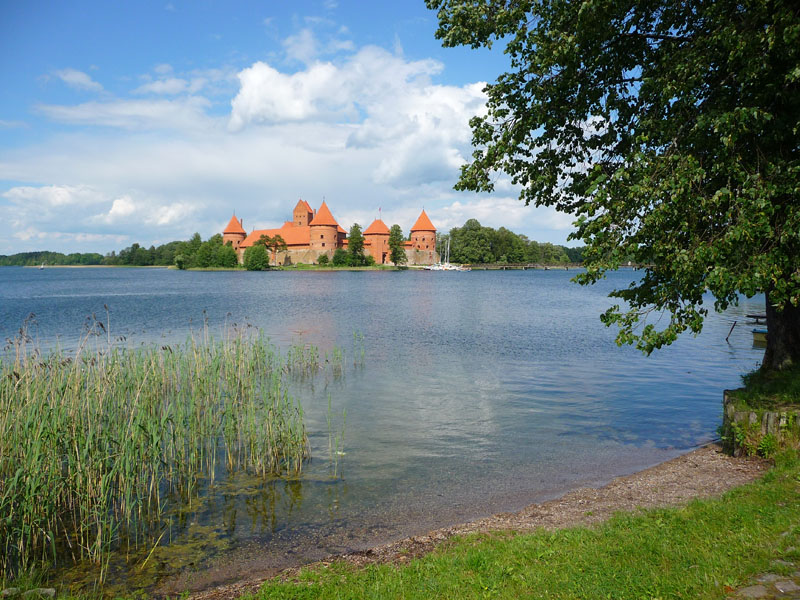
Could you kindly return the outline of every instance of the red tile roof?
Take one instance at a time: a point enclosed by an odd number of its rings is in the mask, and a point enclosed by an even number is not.
[[[436,229],[432,223],[423,209],[419,217],[414,225],[411,229],[411,231],[436,231]]]
[[[363,235],[379,234],[388,235],[390,234],[390,230],[382,220],[376,219],[363,233]]]
[[[327,206],[324,200],[321,206],[316,215],[309,225],[314,226],[323,225],[332,226],[338,226],[338,224],[331,213]]]
[[[235,233],[242,234],[246,233],[242,226],[241,222],[233,215],[231,219],[226,227],[223,231],[223,234],[230,234]]]
[[[309,226],[296,226],[291,222],[287,222],[279,229],[256,230],[249,234],[246,238],[240,245],[240,247],[247,247],[257,243],[262,235],[266,235],[270,237],[277,235],[281,236],[289,247],[296,246],[310,246],[310,230]]]

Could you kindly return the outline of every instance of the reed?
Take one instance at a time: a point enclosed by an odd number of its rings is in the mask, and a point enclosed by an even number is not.
[[[216,469],[244,470],[263,477],[298,477],[310,453],[301,404],[290,395],[288,378],[312,376],[323,367],[316,348],[294,347],[283,353],[259,333],[233,331],[214,341],[205,330],[199,341],[193,337],[179,346],[115,348],[105,327],[101,337],[110,340],[100,348],[99,336],[87,337],[74,353],[57,350],[43,355],[23,328],[0,359],[0,574],[6,581],[49,565],[89,559],[99,565],[100,577],[109,552],[119,547],[151,546],[161,533],[165,511],[192,498],[201,479],[213,480]],[[341,369],[341,355],[329,363],[334,372]]]

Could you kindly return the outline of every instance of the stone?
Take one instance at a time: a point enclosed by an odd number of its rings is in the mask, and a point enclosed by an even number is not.
[[[30,599],[43,598],[55,598],[56,594],[56,590],[53,588],[37,588],[28,591],[24,593],[22,597]]]
[[[788,593],[793,592],[800,591],[800,586],[794,582],[790,580],[782,580],[774,583],[775,587],[779,592],[784,593]]]
[[[8,588],[4,589],[0,593],[0,597],[7,598],[12,598],[18,596],[21,592],[19,588],[13,587]]]
[[[775,565],[786,566],[794,566],[794,563],[780,559],[776,559],[771,561],[771,564]]]
[[[737,591],[736,596],[742,598],[750,598],[754,599],[767,597],[766,596],[770,593],[765,586],[758,584],[759,585],[754,585],[743,588]]]
[[[736,594],[737,597],[742,598],[748,598],[752,599],[765,598],[769,593],[766,587],[760,584],[743,588],[739,590]]]
[[[755,580],[761,583],[773,583],[780,580],[785,578],[783,576],[772,573],[768,573],[760,576]]]

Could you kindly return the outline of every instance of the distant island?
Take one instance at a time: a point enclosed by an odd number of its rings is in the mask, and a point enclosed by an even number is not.
[[[180,266],[184,268],[236,268],[238,264],[237,255],[231,244],[225,244],[221,233],[213,235],[204,242],[198,232],[188,240],[179,240],[148,248],[136,243],[119,251],[113,251],[105,255],[97,253],[63,253],[47,251],[26,252],[0,256],[0,266],[39,266],[43,264],[53,266]],[[468,219],[462,227],[452,228],[449,233],[436,233],[435,247],[442,248],[450,239],[450,260],[455,263],[480,264],[511,264],[526,263],[547,265],[580,264],[583,259],[583,247],[573,248],[529,239],[524,235],[515,233],[504,227],[497,229],[481,225],[477,219]],[[411,242],[411,235],[403,242]]]

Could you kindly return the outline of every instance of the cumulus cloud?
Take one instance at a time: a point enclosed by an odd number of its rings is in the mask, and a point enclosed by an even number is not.
[[[444,66],[435,60],[406,61],[380,48],[368,45],[340,64],[318,61],[293,74],[282,73],[272,66],[260,61],[239,73],[240,89],[232,104],[230,126],[231,130],[239,130],[249,124],[272,123],[288,120],[321,120],[342,119],[357,122],[364,113],[368,115],[381,112],[383,104],[402,94],[425,88],[430,82],[430,76],[438,74]]]
[[[103,86],[99,83],[95,81],[87,74],[81,71],[70,68],[58,70],[52,73],[69,86],[79,90],[91,91],[98,92],[103,90]]]
[[[155,199],[141,199],[135,200],[128,194],[114,199],[109,210],[103,213],[95,215],[91,218],[92,222],[112,225],[117,224],[143,224],[161,227],[177,223],[189,216],[195,208],[190,204],[181,202],[164,204]]]

